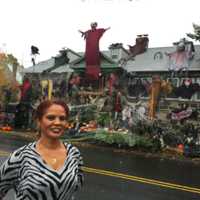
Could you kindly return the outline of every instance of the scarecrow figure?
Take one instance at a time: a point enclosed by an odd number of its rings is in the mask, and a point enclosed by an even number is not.
[[[156,115],[156,111],[160,98],[160,94],[162,90],[165,94],[167,94],[171,93],[172,89],[171,84],[168,82],[164,80],[160,80],[162,79],[158,76],[154,76],[153,78],[152,76],[152,83],[150,89],[149,106],[149,110],[148,115],[151,120],[155,119]]]

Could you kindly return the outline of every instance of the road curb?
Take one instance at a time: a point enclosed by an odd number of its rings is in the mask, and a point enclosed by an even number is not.
[[[9,131],[0,131],[0,135],[3,135],[7,137],[15,137],[20,139],[29,140],[27,141],[32,141],[36,139],[36,134],[32,132],[25,132]]]

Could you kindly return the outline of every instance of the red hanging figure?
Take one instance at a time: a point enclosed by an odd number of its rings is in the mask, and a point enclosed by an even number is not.
[[[109,88],[109,95],[112,96],[114,85],[116,84],[117,80],[117,76],[113,73],[111,73],[109,79],[108,78]]]
[[[99,78],[99,74],[101,73],[100,66],[100,59],[99,42],[100,38],[101,38],[106,30],[111,29],[109,28],[106,29],[102,28],[97,28],[97,22],[93,22],[92,24],[91,22],[91,29],[84,32],[79,30],[79,31],[82,35],[86,41],[86,48],[85,52],[86,64],[86,77],[91,80],[98,80]]]
[[[29,92],[30,92],[32,85],[31,87],[31,83],[28,78],[25,78],[22,85],[20,86],[21,92],[21,96],[20,100],[23,101],[29,101],[30,96]]]

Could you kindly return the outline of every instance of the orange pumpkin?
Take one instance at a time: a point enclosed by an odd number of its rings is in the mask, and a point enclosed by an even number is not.
[[[6,127],[6,131],[12,131],[12,127],[8,126]]]
[[[3,126],[2,129],[4,131],[6,131],[7,127],[5,126]]]
[[[1,130],[6,131],[12,131],[12,127],[11,127],[7,125],[8,126],[5,126],[1,127]]]

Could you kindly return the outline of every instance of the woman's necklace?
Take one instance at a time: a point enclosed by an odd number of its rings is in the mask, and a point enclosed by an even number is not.
[[[52,165],[55,165],[56,164],[58,160],[57,161],[57,157],[53,156],[50,156],[49,152],[47,155],[49,156],[47,156],[49,161]],[[40,147],[40,142],[38,145],[38,149],[40,149],[41,145]]]
[[[57,163],[57,159],[56,158],[52,158],[52,160],[51,158],[52,164],[56,164]]]

